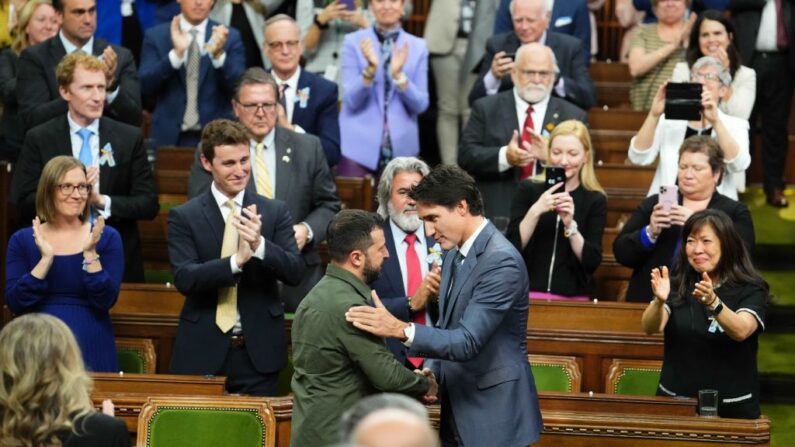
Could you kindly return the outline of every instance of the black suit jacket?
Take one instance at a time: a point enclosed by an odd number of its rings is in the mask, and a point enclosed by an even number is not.
[[[575,37],[547,30],[545,45],[551,48],[555,56],[560,72],[560,77],[564,80],[565,99],[586,110],[595,103],[596,95],[583,54],[584,49],[580,40]],[[470,106],[478,99],[487,95],[483,80],[486,74],[491,68],[491,64],[495,54],[501,50],[509,53],[517,51],[521,43],[513,31],[492,36],[487,42],[486,52],[480,66],[480,72],[478,78],[469,94],[469,100]],[[510,75],[506,75],[501,80],[499,92],[512,89],[513,85]]]
[[[111,144],[115,166],[111,167],[107,164],[100,166],[100,193],[111,197],[111,216],[106,223],[117,229],[122,237],[125,254],[125,282],[143,282],[143,258],[136,220],[155,218],[159,210],[156,188],[139,129],[107,118],[101,118],[99,126],[100,149]],[[22,222],[29,222],[36,214],[35,197],[39,179],[45,164],[53,157],[61,155],[73,156],[68,120],[65,114],[32,129],[28,132],[12,179],[11,198],[19,206]]]
[[[122,420],[109,416],[99,412],[92,412],[87,415],[75,420],[74,424],[77,434],[71,431],[58,433],[58,436],[65,447],[130,447],[130,437],[125,424]]]
[[[67,105],[60,95],[55,75],[56,66],[66,54],[59,34],[47,40],[28,48],[21,53],[19,62],[17,83],[19,108],[24,129],[30,129],[53,118],[64,114],[67,110]],[[142,107],[140,89],[135,61],[129,50],[95,37],[93,44],[93,55],[98,56],[110,45],[117,54],[116,84],[119,88],[119,93],[113,102],[105,105],[104,116],[138,127],[142,120]]]
[[[477,100],[474,104],[469,121],[463,131],[460,143],[458,161],[459,165],[474,177],[483,196],[486,217],[509,216],[511,200],[517,188],[520,171],[517,167],[499,173],[499,149],[508,144],[514,130],[518,131],[520,127],[516,114],[516,106],[513,89]],[[585,111],[566,101],[551,96],[543,123],[536,123],[536,129],[547,128],[569,119],[577,119],[587,124],[587,115]]]
[[[734,41],[740,53],[743,65],[750,66],[753,57],[761,19],[762,10],[766,4],[766,0],[730,0],[727,8],[731,13],[736,33]],[[792,50],[795,40],[795,0],[782,0],[782,16],[789,40],[789,61],[791,70],[795,72],[795,51]]]
[[[21,147],[23,135],[18,114],[17,89],[17,74],[18,56],[13,50],[7,48],[0,51],[0,100],[3,110],[0,120],[0,159],[16,161]]]
[[[218,289],[236,284],[238,288],[238,306],[247,350],[255,368],[262,373],[274,372],[286,366],[287,352],[284,313],[276,280],[294,285],[300,282],[304,269],[294,238],[292,219],[285,203],[246,192],[243,199],[243,207],[255,204],[262,217],[261,233],[265,240],[265,259],[252,258],[237,276],[232,273],[229,257],[220,258],[225,223],[211,190],[170,211],[168,225],[168,247],[176,288],[187,297],[181,315],[171,365],[172,372],[179,374],[218,374],[224,363],[230,344],[231,331],[225,334],[215,324]]]

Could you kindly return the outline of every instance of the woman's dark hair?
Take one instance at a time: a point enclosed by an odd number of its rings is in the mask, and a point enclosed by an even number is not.
[[[767,283],[754,268],[748,251],[736,230],[730,217],[723,211],[716,209],[706,209],[695,213],[686,221],[682,231],[681,243],[675,260],[671,285],[676,291],[671,298],[671,305],[675,306],[685,303],[696,282],[701,281],[701,274],[694,269],[689,263],[686,250],[687,240],[690,235],[708,225],[713,229],[720,244],[721,255],[715,270],[721,283],[735,287],[745,284],[750,284],[760,287],[769,295],[769,287]]]
[[[710,9],[701,13],[694,24],[691,31],[688,48],[686,52],[686,59],[688,67],[692,67],[697,60],[705,55],[700,51],[699,41],[700,29],[704,20],[711,20],[721,23],[724,27],[730,39],[730,44],[726,50],[729,58],[729,71],[733,79],[741,64],[739,52],[734,43],[734,40],[736,36],[735,29],[731,21],[719,11]]]

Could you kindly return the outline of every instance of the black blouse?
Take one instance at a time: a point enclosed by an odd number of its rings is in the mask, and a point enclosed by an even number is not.
[[[535,183],[529,180],[525,180],[520,183],[511,205],[511,218],[506,235],[522,254],[528,271],[531,291],[547,292],[565,296],[591,295],[592,291],[591,277],[602,261],[601,243],[607,215],[607,200],[605,195],[599,192],[587,190],[581,186],[570,192],[573,199],[575,210],[574,218],[585,241],[581,261],[577,259],[568,240],[564,235],[564,223],[557,224],[557,212],[545,212],[539,219],[533,234],[523,250],[518,226],[529,209],[545,191],[543,183]]]

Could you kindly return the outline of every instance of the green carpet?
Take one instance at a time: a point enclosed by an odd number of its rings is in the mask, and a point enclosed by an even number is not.
[[[764,333],[759,337],[758,366],[759,373],[768,373],[791,374],[795,371],[795,334],[786,334]]]
[[[771,447],[780,447],[791,446],[795,435],[795,405],[762,405],[762,413],[770,418],[772,426],[771,435]]]
[[[768,282],[773,299],[772,304],[776,306],[795,306],[795,274],[792,270],[786,271],[780,271],[760,270],[760,273],[767,282]]]
[[[764,191],[758,187],[749,187],[742,196],[742,200],[748,207],[753,217],[757,245],[795,245],[795,189],[788,189],[784,192],[791,204],[788,208],[779,209],[766,205]]]

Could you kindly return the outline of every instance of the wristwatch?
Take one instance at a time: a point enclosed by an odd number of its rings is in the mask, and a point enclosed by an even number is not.
[[[328,28],[328,23],[324,24],[322,24],[319,20],[318,15],[315,15],[313,21],[316,26],[320,29],[323,30]]]
[[[564,229],[564,235],[567,239],[568,238],[578,233],[578,226],[576,221],[572,220],[569,226]]]
[[[716,296],[715,301],[710,307],[709,305],[709,310],[716,316],[720,314],[720,313],[724,308],[724,306],[721,300]]]

